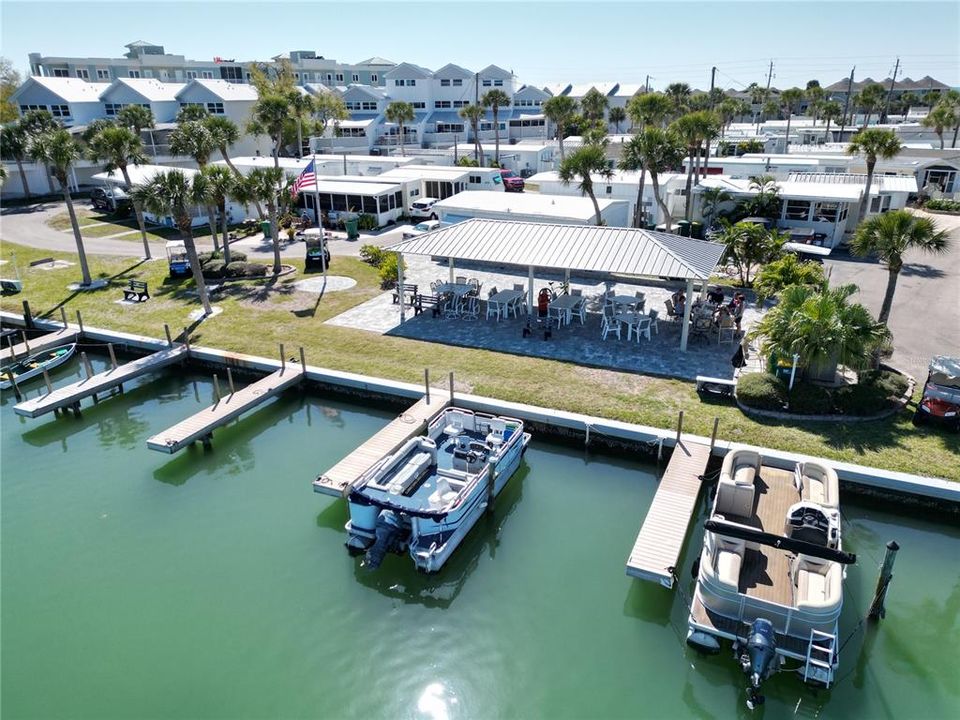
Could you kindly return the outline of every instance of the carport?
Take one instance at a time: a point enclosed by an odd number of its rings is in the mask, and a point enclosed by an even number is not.
[[[687,297],[691,299],[685,304],[680,346],[682,352],[687,348],[691,304],[695,282],[705,286],[724,253],[724,245],[659,232],[628,228],[564,225],[481,219],[472,219],[406,240],[385,248],[400,254],[398,283],[404,283],[402,258],[404,254],[447,258],[450,281],[454,281],[456,261],[483,262],[497,265],[526,268],[528,275],[528,308],[534,308],[534,282],[537,270],[563,271],[568,281],[571,272],[588,272],[611,278],[679,278],[685,280]],[[405,309],[400,303],[401,322],[405,322]]]

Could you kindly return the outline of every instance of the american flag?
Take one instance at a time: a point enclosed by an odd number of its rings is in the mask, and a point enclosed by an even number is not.
[[[299,194],[304,187],[316,184],[316,176],[314,162],[312,158],[310,162],[298,177],[291,187],[291,195],[295,197]]]

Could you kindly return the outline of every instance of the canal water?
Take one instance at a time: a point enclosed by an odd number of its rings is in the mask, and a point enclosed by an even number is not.
[[[691,552],[686,553],[681,594],[625,577],[624,562],[655,490],[656,466],[535,439],[517,476],[440,575],[418,576],[407,557],[392,557],[370,575],[344,550],[344,501],[311,493],[310,480],[391,419],[395,413],[318,397],[287,395],[216,435],[212,453],[188,450],[173,458],[146,449],[145,438],[212,402],[212,383],[199,375],[170,373],[85,410],[81,418],[23,420],[12,413],[13,398],[5,394],[2,405],[2,716],[6,718],[266,718],[270,717],[483,718],[746,717],[742,676],[728,654],[703,659],[683,645]],[[861,558],[847,577],[843,635],[852,632],[867,605],[885,541],[896,538],[902,546],[886,619],[879,627],[855,633],[842,653],[839,683],[830,691],[809,691],[793,676],[782,674],[766,685],[767,703],[755,717],[955,718],[960,704],[960,576],[960,531],[957,526],[846,501],[845,547]],[[54,375],[59,384],[77,379],[74,364]]]

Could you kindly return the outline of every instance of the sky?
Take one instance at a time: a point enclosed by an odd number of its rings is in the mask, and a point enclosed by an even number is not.
[[[951,86],[960,86],[960,3],[895,1],[847,2],[768,0],[762,3],[727,0],[723,2],[548,2],[447,0],[438,3],[342,1],[329,3],[151,2],[145,0],[58,2],[0,2],[0,53],[26,74],[28,52],[57,56],[121,57],[128,42],[146,40],[193,60],[219,56],[242,60],[265,59],[288,50],[308,49],[343,62],[356,62],[377,54],[395,62],[407,61],[436,70],[450,61],[475,71],[493,63],[513,71],[524,84],[613,81],[642,84],[649,73],[652,88],[661,89],[671,82],[686,82],[696,88],[709,88],[711,67],[716,65],[718,86],[741,88],[752,82],[764,84],[771,59],[774,64],[773,86],[783,88],[817,79],[825,86],[847,76],[856,64],[856,79],[889,77],[898,56],[902,62],[899,78],[929,75]]]

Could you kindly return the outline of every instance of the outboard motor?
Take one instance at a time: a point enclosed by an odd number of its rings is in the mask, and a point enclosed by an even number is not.
[[[393,511],[385,509],[378,516],[375,528],[376,539],[373,544],[366,552],[364,565],[369,570],[375,570],[380,566],[387,552],[401,553],[409,534],[409,528],[405,528],[402,519]]]
[[[747,706],[751,710],[764,702],[764,697],[758,693],[761,683],[775,671],[777,658],[776,650],[777,646],[774,628],[771,622],[765,618],[758,618],[752,623],[747,637],[746,650],[740,657],[741,666],[750,680],[750,685],[747,689]]]

